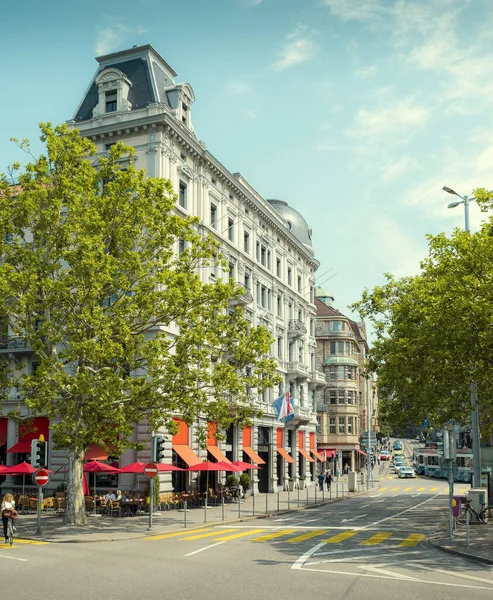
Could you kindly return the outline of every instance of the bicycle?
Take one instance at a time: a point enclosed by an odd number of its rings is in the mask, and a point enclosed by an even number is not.
[[[493,507],[482,505],[479,513],[472,507],[470,501],[466,499],[463,510],[460,516],[461,520],[467,521],[467,514],[469,514],[469,522],[474,523],[487,524],[486,517],[490,515],[490,511]]]
[[[7,542],[9,543],[10,547],[12,547],[14,539],[14,530],[13,519],[9,517],[7,523]]]

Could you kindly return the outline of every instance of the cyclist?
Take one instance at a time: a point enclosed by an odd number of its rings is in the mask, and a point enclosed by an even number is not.
[[[8,492],[4,497],[1,506],[1,510],[3,525],[3,530],[4,534],[5,542],[8,542],[8,537],[7,533],[8,529],[8,522],[12,514],[16,515],[15,506],[15,501],[13,495]]]

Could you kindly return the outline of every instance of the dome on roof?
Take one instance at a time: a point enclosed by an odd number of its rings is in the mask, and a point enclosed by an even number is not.
[[[328,306],[332,306],[333,305],[334,297],[329,291],[319,287],[315,288],[315,297]]]
[[[284,201],[276,199],[268,199],[267,201],[281,216],[286,221],[286,226],[298,239],[307,249],[313,256],[314,253],[312,246],[312,231],[303,216],[297,211],[291,207]]]

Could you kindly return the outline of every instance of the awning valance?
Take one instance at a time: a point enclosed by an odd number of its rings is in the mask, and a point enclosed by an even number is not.
[[[7,453],[15,453],[24,454],[31,453],[31,441],[27,441],[23,440],[18,442],[13,446],[7,450]]]
[[[276,450],[288,463],[293,463],[296,461],[281,447],[277,447]]]
[[[314,459],[310,457],[309,453],[305,450],[301,448],[299,448],[299,453],[303,455],[309,462],[315,462],[315,460]]]
[[[356,452],[364,456],[367,456],[367,453],[359,449],[356,449]]]
[[[194,466],[202,462],[192,449],[187,445],[177,445],[173,444],[172,449],[182,458],[184,462],[190,466]]]
[[[266,464],[265,462],[251,447],[247,446],[243,446],[243,450],[251,459],[255,464]]]
[[[222,453],[222,451],[215,445],[207,445],[207,449],[217,461],[222,461],[228,463],[232,462]]]
[[[315,457],[318,461],[322,462],[324,461],[324,457],[316,450],[312,448],[310,451]]]

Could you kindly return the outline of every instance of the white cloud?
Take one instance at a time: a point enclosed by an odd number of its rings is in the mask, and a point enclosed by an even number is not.
[[[256,112],[254,110],[250,109],[244,109],[240,111],[240,112],[249,119],[254,120],[258,118],[258,116]]]
[[[395,158],[390,159],[387,163],[382,166],[380,178],[381,182],[387,183],[396,179],[410,171],[420,169],[420,165],[416,159],[408,156],[396,160]]]
[[[372,65],[359,69],[354,72],[354,76],[358,79],[364,79],[368,78],[373,77],[377,74],[377,70],[378,70],[376,65]]]
[[[374,141],[380,136],[392,133],[400,133],[404,134],[426,123],[430,115],[430,109],[423,105],[419,105],[415,103],[413,98],[408,98],[384,107],[372,110],[365,109],[361,109],[357,112],[354,126],[351,130],[346,130],[345,134],[350,137],[366,138],[371,137]]]
[[[147,30],[140,26],[131,27],[121,24],[116,24],[116,25],[105,27],[101,29],[98,29],[97,38],[95,45],[95,51],[97,55],[102,55],[121,49],[121,46],[130,38],[134,38],[147,32]]]
[[[317,53],[317,47],[312,40],[305,38],[303,39],[297,39],[287,43],[283,48],[279,55],[279,58],[275,65],[276,70],[283,70],[313,59]]]

